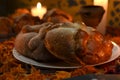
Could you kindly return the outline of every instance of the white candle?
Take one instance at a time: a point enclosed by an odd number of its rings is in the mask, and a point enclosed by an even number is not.
[[[44,15],[47,11],[46,7],[42,7],[41,3],[39,1],[37,4],[37,7],[33,7],[31,10],[31,14],[34,16],[38,16],[41,20],[42,19]]]
[[[107,17],[107,12],[108,4],[108,0],[94,0],[94,5],[102,6],[104,8],[105,12],[102,19],[97,28],[98,31],[104,34],[105,34],[106,29]]]

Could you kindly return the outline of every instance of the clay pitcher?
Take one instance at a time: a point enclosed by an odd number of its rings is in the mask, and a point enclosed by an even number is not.
[[[79,12],[82,20],[87,26],[92,26],[90,27],[96,28],[100,22],[103,16],[103,15],[105,12],[104,8],[102,6],[88,5],[86,6],[82,6]]]

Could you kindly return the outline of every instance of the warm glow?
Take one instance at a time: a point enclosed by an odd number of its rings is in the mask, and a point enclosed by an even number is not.
[[[38,2],[37,5],[37,9],[40,9],[41,7],[42,6],[40,2]]]
[[[94,0],[94,5],[102,6],[105,10],[105,12],[101,21],[99,25],[98,24],[98,29],[101,33],[105,34],[106,27],[107,19],[107,12],[108,4],[108,0]]]
[[[108,0],[94,0],[94,5],[104,6],[102,7],[105,9],[107,9],[108,4]]]
[[[41,19],[42,19],[44,15],[47,11],[46,7],[43,7],[40,2],[38,2],[36,7],[34,7],[31,9],[31,13],[33,16],[37,16]]]

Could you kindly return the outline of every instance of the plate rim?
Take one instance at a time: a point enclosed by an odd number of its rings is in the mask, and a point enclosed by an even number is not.
[[[49,68],[60,69],[70,69],[79,68],[82,66],[53,66],[49,65],[46,63],[35,61],[35,60],[24,56],[18,52],[17,51],[14,47],[12,51],[14,57],[18,60],[22,62],[36,66],[45,68]],[[114,55],[110,56],[112,57],[108,60],[104,62],[98,63],[99,64],[89,65],[90,66],[96,66],[104,64],[110,62],[114,60],[120,56],[120,46],[115,43],[116,42],[111,41],[114,46],[112,50],[112,54],[113,54],[113,53],[118,55],[113,58]],[[118,52],[117,50],[118,53],[115,53],[113,52],[114,48],[117,48]],[[24,60],[25,60],[25,59],[29,61],[28,62],[26,61],[22,61]],[[33,64],[33,62],[34,62],[34,63]],[[68,64],[68,63],[67,62],[67,64]]]
[[[44,64],[43,62],[39,63],[41,62],[36,61],[33,59],[26,57],[19,53],[17,51],[14,47],[13,50],[13,56],[18,60],[22,62],[36,66],[46,68],[60,69],[69,69],[80,68],[82,66],[55,66],[47,65],[47,63]],[[29,62],[25,61],[22,61],[25,59],[29,60],[27,61]],[[33,61],[34,63],[34,64],[32,63]],[[35,64],[35,63],[36,63],[37,64]],[[68,64],[68,63],[67,62],[67,64]],[[40,64],[41,64],[41,65],[40,66]],[[45,66],[45,64],[46,64],[46,65]]]

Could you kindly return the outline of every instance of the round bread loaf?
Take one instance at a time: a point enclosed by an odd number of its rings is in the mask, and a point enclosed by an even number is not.
[[[111,56],[113,46],[110,40],[105,39],[105,37],[94,29],[89,27],[83,27],[85,28],[80,27],[85,25],[77,25],[77,26],[74,24],[72,24],[70,25],[74,27],[66,27],[68,26],[62,25],[61,27],[55,28],[47,32],[46,36],[45,37],[45,45],[50,52],[51,53],[60,59],[61,59],[67,62],[76,64],[80,64],[81,62],[81,61],[87,64],[93,65],[94,64],[100,63],[108,60]]]
[[[55,59],[57,58],[53,56],[46,48],[44,44],[44,39],[45,33],[41,33],[41,32],[45,32],[46,29],[41,30],[40,34],[39,32],[40,28],[44,28],[42,27],[46,28],[50,25],[52,25],[52,23],[45,23],[41,25],[36,25],[32,26],[28,25],[24,26],[21,31],[17,36],[15,40],[15,49],[21,54],[27,57],[31,58],[35,60],[45,62],[56,61],[59,59]]]

